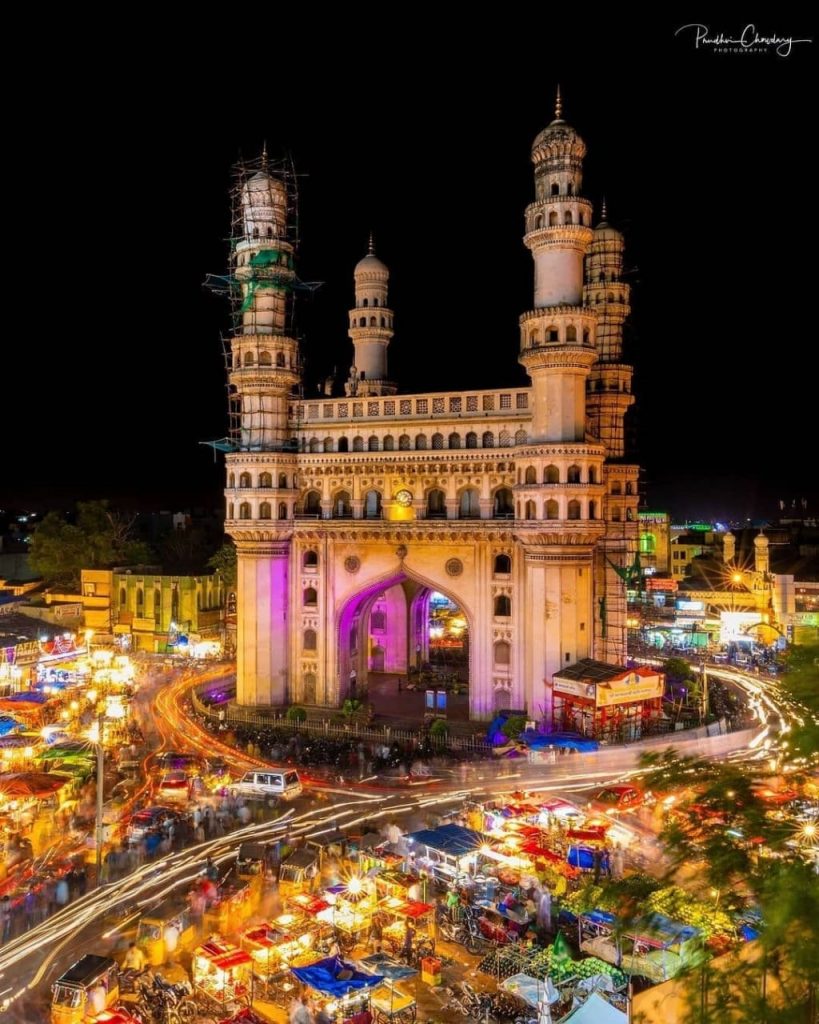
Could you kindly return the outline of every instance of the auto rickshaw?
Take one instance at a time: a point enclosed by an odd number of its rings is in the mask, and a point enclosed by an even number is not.
[[[279,842],[262,843],[256,842],[247,842],[241,844],[239,848],[236,865],[236,873],[239,878],[249,884],[254,898],[258,899],[261,894],[265,875],[269,871],[274,869],[278,862]]]
[[[84,1022],[97,1020],[100,1013],[116,1004],[119,999],[118,967],[114,959],[94,954],[86,954],[69,968],[53,985],[51,1024],[80,1024]]]
[[[311,890],[318,872],[318,856],[315,851],[307,849],[299,849],[290,854],[281,864],[279,875],[279,890],[282,898],[300,894]]]
[[[148,911],[142,916],[137,930],[136,943],[144,951],[149,966],[159,966],[165,963],[174,951],[166,948],[166,930],[171,926],[175,927],[178,933],[176,950],[186,951],[194,947],[197,938],[196,929],[188,905],[180,900],[169,899]]]

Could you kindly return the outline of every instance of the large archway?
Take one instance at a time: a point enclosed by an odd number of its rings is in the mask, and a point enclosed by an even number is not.
[[[363,699],[376,683],[381,691],[398,683],[395,692],[425,690],[429,688],[445,690],[468,706],[470,647],[469,640],[470,628],[469,614],[453,595],[440,591],[430,584],[403,572],[395,576],[372,583],[349,600],[339,614],[337,632],[337,665],[340,699]]]

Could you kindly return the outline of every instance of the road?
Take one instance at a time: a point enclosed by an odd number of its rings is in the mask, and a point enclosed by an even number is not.
[[[466,777],[443,778],[397,791],[362,785],[336,788],[313,784],[330,798],[319,806],[291,810],[275,821],[255,824],[144,865],[120,881],[92,891],[0,949],[0,1010],[7,1009],[6,1019],[24,1024],[36,1024],[31,994],[43,995],[57,975],[85,951],[105,952],[121,930],[133,926],[142,909],[179,888],[183,893],[201,872],[207,855],[224,865],[232,859],[240,841],[272,839],[286,830],[294,837],[319,834],[381,818],[402,818],[442,811],[471,798],[483,799],[515,789],[569,795],[575,791],[612,783],[637,771],[639,758],[646,749],[674,746],[680,754],[706,757],[754,759],[771,756],[803,711],[780,691],[756,677],[724,668],[712,672],[745,690],[759,722],[755,728],[723,736],[701,738],[665,737],[656,741],[560,758],[555,764],[541,765],[509,761],[486,763],[471,769]],[[176,749],[223,756],[236,772],[267,763],[231,749],[184,715],[184,700],[192,679],[181,677],[152,694],[148,688],[140,697],[140,714],[150,716],[143,724],[149,741],[156,741],[156,751]]]

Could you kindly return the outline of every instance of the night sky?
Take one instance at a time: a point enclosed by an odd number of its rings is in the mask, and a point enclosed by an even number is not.
[[[774,514],[777,498],[808,498],[817,511],[815,330],[809,237],[816,217],[807,90],[816,43],[797,46],[789,58],[695,50],[693,33],[672,34],[698,15],[608,24],[590,16],[558,26],[544,13],[512,23],[470,18],[447,30],[421,8],[359,10],[357,23],[326,24],[318,10],[284,24],[268,4],[208,27],[214,37],[195,43],[158,25],[131,25],[121,45],[72,48],[49,61],[49,89],[11,112],[6,142],[21,155],[6,168],[14,179],[7,217],[7,258],[16,269],[6,283],[7,332],[3,358],[4,467],[0,504],[46,507],[98,496],[146,509],[221,504],[222,468],[198,442],[226,435],[227,421],[220,333],[229,325],[227,304],[201,288],[206,273],[226,270],[230,168],[239,155],[256,156],[265,137],[272,153],[291,152],[301,178],[299,275],[326,284],[297,311],[306,360],[305,395],[335,366],[346,375],[353,353],[346,331],[354,268],[373,229],[378,255],[392,268],[390,303],[397,317],[389,369],[403,392],[525,384],[517,358],[517,317],[532,305],[532,259],[522,243],[524,206],[534,198],[530,142],[552,118],[555,82],[562,85],[565,117],[588,143],[584,192],[596,203],[606,193],[610,219],[625,232],[634,308],[625,357],[636,366],[637,440],[646,504],[682,516],[744,517]],[[766,34],[812,36],[806,20],[772,13],[757,25]],[[748,18],[703,18],[714,32],[739,33]]]

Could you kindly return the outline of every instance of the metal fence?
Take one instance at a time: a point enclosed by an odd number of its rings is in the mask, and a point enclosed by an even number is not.
[[[441,750],[455,750],[473,753],[478,756],[490,756],[492,748],[486,740],[478,736],[431,735],[424,731],[395,728],[389,725],[379,726],[365,723],[352,716],[348,722],[333,722],[328,718],[293,721],[282,714],[235,706],[221,706],[217,708],[202,703],[195,689],[190,693],[194,712],[214,722],[224,723],[229,726],[248,726],[261,729],[271,728],[314,736],[343,740],[358,739],[369,742],[390,745],[394,742],[404,745],[426,742]]]

